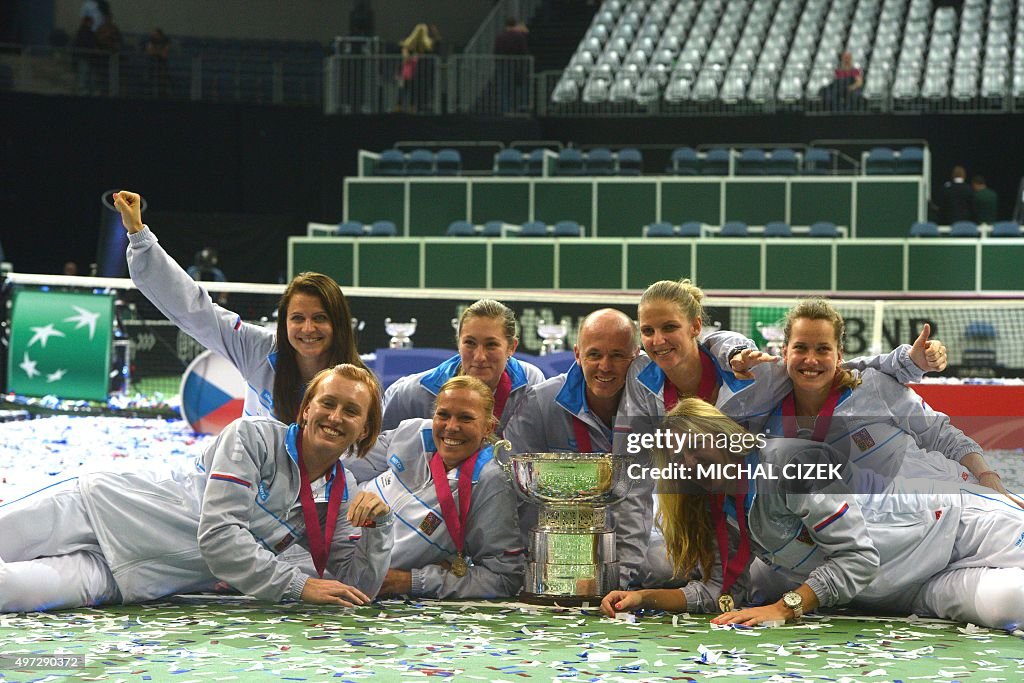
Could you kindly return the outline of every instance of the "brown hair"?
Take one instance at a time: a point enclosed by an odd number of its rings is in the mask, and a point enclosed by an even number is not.
[[[300,412],[298,408],[299,394],[302,384],[295,350],[288,341],[287,324],[288,307],[293,296],[299,293],[316,297],[322,304],[331,324],[333,335],[331,354],[327,367],[343,363],[347,363],[366,369],[358,353],[351,325],[351,312],[348,302],[338,284],[326,274],[303,272],[296,276],[288,285],[278,304],[276,337],[277,341],[277,356],[273,389],[274,415],[282,421],[288,423],[296,419]]]
[[[784,331],[784,343],[788,347],[793,326],[796,320],[803,319],[828,321],[832,324],[838,349],[841,353],[844,349],[845,331],[845,321],[838,311],[830,302],[823,298],[809,298],[801,301],[790,309],[786,315]],[[862,380],[850,371],[842,368],[837,368],[836,379],[836,386],[853,389],[860,385]]]
[[[502,324],[505,337],[510,346],[517,337],[517,322],[514,312],[502,303],[492,299],[480,299],[466,308],[461,315],[458,322],[456,338],[456,343],[460,341],[462,326],[468,318],[478,317],[499,320]]]
[[[442,393],[448,390],[459,390],[463,389],[471,391],[477,395],[481,402],[486,419],[490,422],[491,428],[485,436],[486,440],[492,443],[498,439],[493,432],[493,427],[498,423],[494,415],[494,405],[495,401],[493,392],[483,381],[468,375],[458,375],[449,379],[441,386],[434,403],[435,412]]]
[[[706,322],[704,309],[702,303],[704,296],[703,291],[688,279],[688,277],[677,281],[669,280],[662,280],[654,283],[647,288],[641,297],[639,305],[659,301],[665,301],[675,303],[681,311],[692,321]]]
[[[365,368],[351,364],[339,364],[318,372],[309,383],[304,394],[298,410],[299,420],[317,393],[321,384],[332,375],[340,376],[363,384],[369,391],[371,399],[366,420],[366,435],[358,441],[358,457],[364,457],[374,444],[381,431],[382,423],[382,392],[379,384],[374,374]]]

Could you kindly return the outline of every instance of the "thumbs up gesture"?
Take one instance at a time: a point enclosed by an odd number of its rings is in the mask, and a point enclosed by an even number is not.
[[[942,372],[947,366],[947,349],[940,341],[930,339],[931,329],[930,324],[925,323],[921,332],[912,346],[910,353],[910,358],[918,367],[926,372]]]

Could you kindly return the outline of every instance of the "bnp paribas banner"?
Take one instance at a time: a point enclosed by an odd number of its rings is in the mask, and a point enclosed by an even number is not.
[[[113,297],[108,295],[25,290],[16,292],[13,304],[8,371],[8,391],[30,396],[55,395],[63,399],[106,400],[108,395],[112,332]]]

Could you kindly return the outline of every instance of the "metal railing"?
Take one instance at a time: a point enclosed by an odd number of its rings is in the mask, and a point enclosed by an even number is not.
[[[544,0],[500,0],[495,5],[470,39],[463,50],[463,54],[470,55],[493,55],[496,35],[503,29],[506,18],[513,17],[525,23],[531,19]]]

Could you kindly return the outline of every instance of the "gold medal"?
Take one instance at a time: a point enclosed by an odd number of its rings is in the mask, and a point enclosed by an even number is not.
[[[733,597],[727,593],[721,595],[718,601],[719,607],[723,613],[733,611],[735,604]]]
[[[465,560],[461,555],[457,555],[451,563],[451,571],[455,576],[460,578],[465,576],[468,572],[468,566]]]

